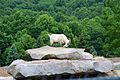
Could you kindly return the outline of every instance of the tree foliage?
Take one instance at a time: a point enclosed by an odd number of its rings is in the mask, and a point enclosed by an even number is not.
[[[51,33],[60,34],[64,34],[69,38],[71,39],[71,44],[69,47],[81,48],[85,48],[86,50],[94,55],[100,56],[111,57],[120,56],[120,0],[0,0],[0,64],[1,66],[10,64],[13,60],[18,59],[26,59],[28,58],[24,52],[28,49],[41,47],[50,44],[48,34],[53,34]],[[57,44],[52,45],[55,46],[61,46],[63,45]]]

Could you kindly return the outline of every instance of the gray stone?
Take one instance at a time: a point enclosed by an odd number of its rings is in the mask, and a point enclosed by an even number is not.
[[[0,77],[0,80],[15,80],[12,76],[8,76],[6,77]]]
[[[14,62],[13,60],[13,62],[10,66],[9,65],[8,71],[13,77],[18,78],[26,77],[45,76],[55,75],[62,74],[70,74],[83,73],[83,72],[85,73],[92,72],[94,73],[99,71],[100,72],[104,70],[104,72],[108,72],[112,71],[110,69],[108,66],[109,69],[105,68],[103,68],[103,65],[99,65],[101,64],[105,63],[105,65],[110,66],[112,65],[110,64],[108,64],[108,63],[104,61],[103,63],[101,61],[100,64],[97,63],[97,64],[99,68],[96,68],[96,61],[90,60],[56,60],[52,59],[50,60],[40,60],[27,62],[25,61],[20,61],[18,60]],[[16,63],[16,64],[17,65],[13,64],[14,63]],[[17,63],[15,62],[19,62]],[[95,63],[95,67],[94,65]],[[101,66],[102,68],[100,68]]]
[[[114,69],[113,63],[109,60],[105,59],[107,58],[103,58],[99,59],[101,58],[96,58],[94,64],[93,62],[94,68],[95,70],[101,72],[105,72],[105,73],[109,72]]]
[[[89,59],[93,58],[92,54],[88,53],[83,53],[85,49],[81,49],[77,48],[78,49],[74,48],[70,48],[56,47],[44,46],[44,47],[33,49],[29,49],[25,51],[29,54],[30,54],[31,58],[34,59],[69,59],[73,60],[82,59]]]
[[[120,70],[120,62],[116,62],[115,64],[114,62],[114,66],[115,70]]]
[[[119,75],[120,77],[120,62],[115,62],[114,65],[114,71],[118,77]]]
[[[39,60],[41,61],[36,61],[26,62],[20,63],[12,66],[12,65],[9,66],[8,71],[11,75],[12,74],[13,77],[18,78],[24,76],[24,77],[39,76],[49,75],[62,74],[66,73],[71,74],[79,73],[81,72],[85,72],[89,71],[93,69],[93,63],[91,61],[87,60],[81,60],[83,61],[77,60]]]
[[[87,52],[81,52],[83,53],[79,55],[81,55],[80,58],[83,59],[93,59],[93,55]]]

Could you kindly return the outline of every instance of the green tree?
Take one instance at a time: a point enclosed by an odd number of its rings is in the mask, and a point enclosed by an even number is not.
[[[42,16],[41,14],[35,22],[36,28],[37,26],[40,31],[47,29],[49,29],[53,26],[54,26],[55,21],[54,21],[53,17],[50,16],[46,14],[43,14]]]
[[[17,42],[21,42],[23,45],[25,50],[28,49],[36,47],[36,40],[29,35],[26,29],[21,30],[23,31],[18,31],[15,36]]]
[[[51,28],[55,26],[55,22],[53,18],[53,17],[50,16],[46,14],[42,14],[44,15],[40,15],[35,22],[34,33],[36,33],[37,38],[41,32],[45,30],[51,30]]]
[[[120,28],[119,25],[120,27],[120,22],[119,18],[120,16],[119,12],[120,12],[119,8],[120,4],[119,6],[120,1],[118,0],[106,0],[105,2],[105,6],[107,6],[103,9],[102,20],[102,25],[104,26],[106,30],[106,34],[105,34],[106,36],[106,40],[104,41],[106,41],[104,46],[103,47],[103,51],[107,52],[106,56],[112,57],[115,56],[119,56],[120,54],[120,49],[119,51],[120,45],[119,46],[120,42],[119,44],[120,40],[120,34],[119,36],[120,32]]]
[[[4,52],[5,48],[7,48],[11,46],[14,41],[12,35],[7,35],[7,34],[0,31],[0,53]]]
[[[83,8],[77,8],[75,12],[75,14],[78,19],[83,19],[87,17],[89,17],[91,11],[87,8],[85,7],[81,7]]]
[[[43,46],[48,45],[50,44],[49,39],[49,35],[48,37],[49,32],[45,30],[44,32],[43,30],[37,39],[37,46],[39,47]]]
[[[29,55],[25,53],[24,46],[21,42],[14,42],[16,43],[12,44],[12,46],[8,48],[7,47],[5,51],[3,55],[2,53],[2,61],[5,62],[0,64],[4,65],[8,65],[13,61],[17,59],[19,59],[30,60],[30,59]]]
[[[18,37],[18,42],[21,42],[24,46],[25,51],[27,49],[34,48],[35,46],[35,44],[36,40],[29,35],[27,34],[22,35],[19,39]]]

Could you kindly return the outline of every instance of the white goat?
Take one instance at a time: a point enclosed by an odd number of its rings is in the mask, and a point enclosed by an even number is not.
[[[59,42],[61,44],[66,44],[62,47],[68,47],[69,43],[70,45],[70,40],[68,40],[66,36],[63,34],[50,34],[52,35],[49,34],[50,41],[50,45],[51,45],[55,42]]]

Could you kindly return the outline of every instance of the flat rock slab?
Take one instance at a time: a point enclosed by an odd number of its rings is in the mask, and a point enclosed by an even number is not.
[[[116,57],[112,58],[106,58],[112,61],[113,63],[120,62],[120,57]]]
[[[16,80],[11,76],[7,76],[9,77],[0,77],[0,80]]]
[[[44,47],[33,49],[29,49],[25,51],[29,54],[30,54],[31,58],[34,59],[71,59],[75,60],[80,59],[91,59],[94,57],[89,53],[83,53],[85,49],[80,49],[76,48],[78,49],[74,48],[70,48],[56,47],[44,46]]]
[[[84,73],[92,72],[96,73],[94,72],[99,72],[95,69],[94,64],[97,61],[85,60],[46,60],[32,61],[28,62],[21,60],[15,60],[14,62],[13,60],[13,64],[12,62],[8,69],[8,72],[15,78],[29,77],[42,76],[58,75],[61,74],[72,74],[81,73],[85,72]],[[109,69],[105,70],[106,72],[110,72],[112,69],[112,63],[108,62],[110,63],[106,65],[109,65],[109,67],[107,66]],[[102,68],[98,69],[99,71],[104,72],[104,69]],[[105,65],[99,65],[100,68],[100,66],[102,67]],[[105,62],[106,64],[106,61],[102,62],[104,63]],[[99,69],[103,69],[103,71],[101,70]],[[97,63],[99,63],[98,61]]]

